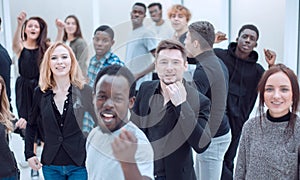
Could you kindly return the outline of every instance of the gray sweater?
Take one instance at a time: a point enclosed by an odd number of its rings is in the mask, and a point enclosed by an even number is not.
[[[234,179],[237,180],[243,179],[268,180],[284,180],[282,179],[293,180],[298,178],[298,150],[300,142],[300,120],[298,116],[295,126],[294,136],[288,136],[285,132],[288,122],[272,122],[265,117],[260,125],[260,118],[255,116],[255,118],[248,120],[243,127],[238,156]]]

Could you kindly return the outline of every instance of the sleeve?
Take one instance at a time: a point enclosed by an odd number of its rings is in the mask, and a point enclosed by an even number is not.
[[[36,133],[38,130],[38,128],[37,121],[40,116],[40,108],[39,106],[42,94],[42,93],[39,88],[36,88],[33,95],[33,105],[30,113],[29,116],[26,127],[25,140],[25,158],[27,159],[37,155],[34,154],[33,147],[34,141]]]
[[[158,42],[156,38],[155,39],[155,34],[151,31],[150,31],[146,33],[143,40],[144,40],[144,44],[147,49],[149,52],[155,49],[156,49],[156,48],[158,44]]]
[[[247,131],[248,127],[247,123],[243,126],[242,133],[239,145],[239,149],[237,158],[237,162],[234,176],[234,180],[244,180],[245,178],[247,169],[245,168],[247,167],[246,164],[249,159],[248,155],[250,146],[249,143],[249,131]]]
[[[78,61],[80,67],[84,74],[86,74],[87,69],[87,65],[86,62],[88,58],[88,52],[87,43],[83,40],[85,39],[77,39],[80,40],[77,46],[76,45],[76,50],[75,55]]]

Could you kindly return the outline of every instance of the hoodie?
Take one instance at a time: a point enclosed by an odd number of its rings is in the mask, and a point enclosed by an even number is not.
[[[261,65],[257,63],[258,57],[257,52],[253,51],[249,55],[248,59],[242,59],[238,58],[235,54],[235,50],[238,44],[234,42],[229,44],[228,49],[215,49],[215,54],[223,61],[227,68],[229,73],[229,90],[227,100],[227,110],[229,118],[230,125],[233,132],[231,133],[235,134],[235,132],[240,132],[244,123],[248,118],[255,104],[258,93],[257,92],[257,86],[260,79],[264,71],[264,69]]]

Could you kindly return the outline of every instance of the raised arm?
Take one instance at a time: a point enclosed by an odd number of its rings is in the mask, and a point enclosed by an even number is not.
[[[62,20],[58,19],[56,19],[55,22],[57,29],[57,34],[55,42],[56,40],[56,42],[61,41],[63,41],[64,32],[65,24]]]
[[[115,157],[120,163],[124,174],[125,180],[145,180],[150,179],[149,177],[145,176],[143,176],[139,170],[135,159],[135,155],[137,151],[137,138],[130,132],[124,129],[122,129],[122,131],[119,136],[115,138],[112,144],[113,153]]]
[[[265,59],[268,64],[269,68],[273,65],[275,64],[276,57],[276,53],[273,51],[268,49],[264,49],[264,51]]]
[[[14,52],[17,56],[18,57],[19,57],[21,52],[23,48],[21,33],[22,35],[22,27],[24,23],[26,20],[26,16],[27,16],[25,12],[23,11],[18,15],[17,20],[17,26],[16,30],[14,34],[13,41],[13,47],[12,47]]]
[[[220,31],[219,31],[215,33],[215,39],[214,43],[219,43],[223,41],[227,40],[226,34]]]

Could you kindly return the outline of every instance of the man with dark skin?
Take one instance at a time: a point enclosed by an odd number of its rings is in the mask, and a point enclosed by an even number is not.
[[[246,25],[242,26],[238,33],[236,41],[229,44],[228,49],[215,49],[215,54],[223,61],[227,68],[229,73],[229,90],[227,100],[227,109],[232,136],[232,140],[224,158],[222,174],[222,179],[227,180],[233,179],[234,159],[235,158],[243,125],[248,118],[255,104],[257,96],[257,85],[265,69],[261,65],[257,63],[258,59],[258,53],[254,49],[257,45],[259,34],[257,27],[251,24]],[[275,62],[276,56],[275,52],[264,48],[265,59],[269,66],[272,66]]]
[[[165,39],[169,39],[172,38],[174,31],[171,26],[167,21],[162,18],[162,5],[159,3],[152,3],[148,5],[148,9],[152,20],[155,24],[149,27],[156,33],[157,38],[161,39],[161,40]]]

